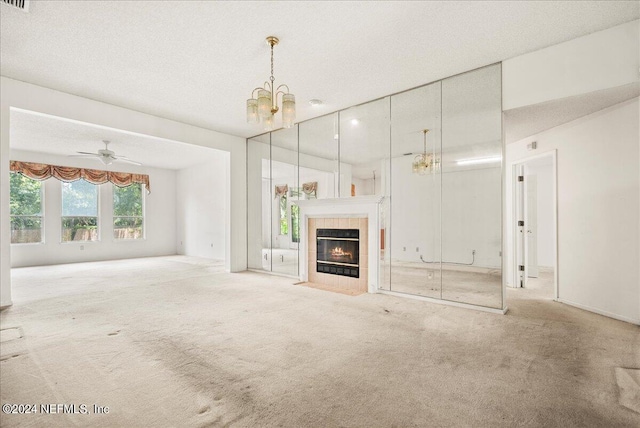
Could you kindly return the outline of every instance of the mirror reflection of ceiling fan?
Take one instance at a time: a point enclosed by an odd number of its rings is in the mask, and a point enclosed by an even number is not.
[[[78,155],[71,155],[71,157],[79,157],[96,158],[100,160],[103,164],[108,165],[112,164],[114,162],[124,162],[132,164],[141,166],[143,164],[136,161],[134,161],[124,156],[117,156],[114,151],[109,150],[108,147],[111,141],[107,140],[101,140],[105,145],[105,149],[98,150],[98,152],[96,153],[77,151]]]

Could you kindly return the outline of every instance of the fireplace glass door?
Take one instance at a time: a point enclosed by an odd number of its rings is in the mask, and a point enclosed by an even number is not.
[[[317,272],[350,277],[359,278],[359,229],[317,229]]]

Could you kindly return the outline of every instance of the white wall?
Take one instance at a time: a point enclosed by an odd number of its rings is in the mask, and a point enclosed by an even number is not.
[[[183,169],[177,171],[176,197],[177,221],[177,244],[178,253],[190,256],[221,260],[225,260],[226,242],[226,235],[228,195],[229,153],[220,151],[216,151],[206,162]]]
[[[537,154],[557,149],[558,237],[558,287],[560,300],[598,313],[640,324],[640,272],[638,262],[640,258],[640,183],[639,102],[636,98],[506,146],[507,165]],[[505,263],[509,270],[507,280],[512,281],[512,213],[507,209],[506,226],[508,249]],[[527,151],[526,146],[530,141],[537,141],[538,149],[534,152]],[[512,192],[508,190],[506,207],[512,207]]]
[[[45,188],[44,203],[45,222],[44,227],[44,244],[11,244],[11,267],[18,267],[128,258],[176,254],[175,238],[176,234],[175,221],[175,171],[171,170],[115,164],[106,166],[94,161],[78,158],[71,158],[40,153],[11,150],[11,160],[16,160],[49,164],[148,174],[152,192],[145,195],[145,238],[138,240],[117,240],[113,238],[112,183],[99,185],[99,242],[71,242],[61,243],[61,182],[53,177],[43,182]]]
[[[537,255],[538,267],[555,267],[554,234],[554,211],[553,188],[553,166],[550,160],[549,163],[541,165],[534,164],[528,166],[527,175],[536,175],[537,185]]]
[[[161,138],[223,150],[230,153],[230,218],[226,228],[230,238],[227,244],[227,256],[226,266],[229,271],[241,271],[246,269],[247,255],[246,212],[246,143],[245,139],[135,111],[0,76],[0,287],[0,306],[11,305],[10,258],[9,187],[10,108],[14,107],[93,124]]]
[[[640,62],[640,20],[635,20],[627,23],[511,59],[503,61],[503,110],[506,110],[624,85],[638,81]]]

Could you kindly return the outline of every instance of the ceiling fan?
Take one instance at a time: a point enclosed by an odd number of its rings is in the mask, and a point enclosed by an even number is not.
[[[112,164],[115,161],[120,162],[124,162],[132,164],[141,166],[142,164],[136,161],[131,160],[124,156],[116,156],[115,152],[108,149],[108,145],[110,144],[110,140],[101,140],[105,145],[105,149],[98,150],[97,153],[84,152],[78,151],[78,155],[70,155],[73,157],[91,157],[99,159],[103,164],[108,165]]]

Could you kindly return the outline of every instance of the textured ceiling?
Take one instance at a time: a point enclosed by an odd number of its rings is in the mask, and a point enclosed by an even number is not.
[[[4,76],[195,125],[245,137],[261,133],[261,128],[245,123],[245,102],[251,91],[269,76],[269,50],[263,39],[270,34],[280,37],[281,43],[275,49],[275,83],[287,83],[297,98],[299,120],[304,120],[601,30],[639,17],[639,2],[525,2],[311,2],[83,1],[31,1],[29,14],[0,4],[0,73]],[[307,102],[314,97],[325,101],[321,107],[311,107]]]

